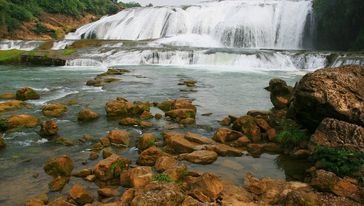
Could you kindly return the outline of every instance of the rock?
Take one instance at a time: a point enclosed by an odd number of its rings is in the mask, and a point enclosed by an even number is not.
[[[102,151],[103,160],[104,159],[105,159],[109,157],[113,154],[113,152],[112,148],[108,147],[106,149],[105,147]]]
[[[109,76],[118,75],[122,75],[131,71],[124,69],[120,69],[112,68],[110,69],[109,69],[105,72],[98,75],[96,76],[98,77]]]
[[[261,118],[255,118],[255,121],[256,123],[261,129],[266,131],[271,128],[271,127],[267,121],[265,119]]]
[[[78,121],[84,121],[82,122],[91,121],[99,118],[99,114],[89,109],[85,108],[83,110],[82,108],[78,115]]]
[[[312,151],[318,146],[324,146],[334,148],[343,148],[359,150],[364,152],[364,128],[360,126],[342,121],[330,118],[325,118],[321,123],[312,136],[309,143],[309,147]]]
[[[236,146],[244,146],[248,145],[251,141],[248,137],[244,135],[244,136],[239,137],[234,143]]]
[[[197,199],[202,202],[212,202],[216,201],[221,194],[224,188],[223,185],[222,181],[216,176],[210,173],[205,173],[196,179],[196,180],[191,186],[191,194]]]
[[[162,172],[168,169],[175,167],[177,163],[176,159],[174,157],[166,156],[162,156],[157,159],[154,167],[158,172]]]
[[[3,139],[2,135],[0,135],[0,149],[2,149],[6,147],[6,144],[4,138]]]
[[[243,152],[240,150],[236,148],[223,144],[218,144],[214,145],[210,145],[206,147],[207,150],[214,151],[220,155],[221,156],[242,156]]]
[[[28,87],[26,88],[22,88],[16,91],[16,99],[19,100],[25,101],[26,100],[31,100],[40,99],[40,95],[34,90],[32,88],[28,88]]]
[[[220,121],[220,125],[225,126],[230,126],[232,123],[232,121],[230,117],[225,117],[224,119]]]
[[[135,193],[135,189],[127,189],[122,195],[120,199],[122,205],[128,205],[128,206],[130,205],[132,200],[133,200]]]
[[[247,147],[248,152],[253,155],[259,155],[263,153],[264,148],[264,144],[258,144],[252,143],[254,144],[248,144]]]
[[[360,66],[350,65],[336,68],[326,68],[318,70],[312,73],[306,74],[295,87],[292,100],[289,109],[289,115],[293,117],[304,126],[313,132],[324,118],[333,118],[363,126],[364,126],[364,69]]]
[[[276,130],[274,128],[270,128],[266,131],[268,139],[268,140],[272,142],[274,141],[277,135]]]
[[[43,206],[45,205],[41,200],[37,199],[29,199],[31,200],[27,200],[25,204],[25,206]]]
[[[157,119],[158,120],[162,118],[164,116],[162,114],[158,113],[156,115],[155,113],[155,117],[154,115],[155,119]]]
[[[58,103],[51,103],[53,104],[48,104],[44,106],[43,105],[42,112],[44,116],[53,117],[59,117],[63,115],[67,110],[67,107],[65,105]]]
[[[107,137],[102,137],[101,139],[100,137],[99,143],[101,143],[103,147],[109,147],[111,144],[110,139]]]
[[[188,87],[195,87],[197,82],[197,81],[189,79],[190,80],[184,80],[183,83],[185,85]]]
[[[114,179],[119,177],[122,171],[128,169],[130,161],[127,159],[123,157],[119,156],[115,154],[112,154],[112,155],[105,159],[98,162],[96,166],[95,165],[94,173],[98,179],[102,181],[106,181]]]
[[[74,167],[73,164],[73,162],[69,156],[65,155],[64,156],[60,156],[49,160],[47,161],[44,167],[44,171],[49,175],[54,177],[63,176],[67,177],[70,176]]]
[[[137,121],[135,118],[127,117],[126,118],[122,118],[119,122],[120,125],[127,126],[132,126],[139,125],[138,119]]]
[[[98,190],[98,192],[99,196],[104,197],[113,197],[117,195],[118,194],[118,190],[117,189],[106,187],[108,188],[102,188]]]
[[[113,100],[106,103],[105,108],[105,110],[107,114],[107,116],[124,116],[132,113],[134,105],[126,100],[121,98],[116,99],[118,100]]]
[[[72,174],[72,176],[79,177],[86,177],[92,174],[93,173],[92,169],[88,168],[84,169],[83,169],[79,171]]]
[[[60,197],[52,201],[47,205],[49,206],[76,206],[75,204],[69,203],[64,197]]]
[[[134,102],[134,103],[133,107],[132,112],[134,115],[138,115],[140,116],[145,112],[149,112],[150,110],[150,103],[148,102]]]
[[[97,152],[91,151],[93,152],[90,152],[89,158],[90,160],[94,160],[98,159],[99,156]]]
[[[287,108],[289,104],[289,101],[292,95],[293,88],[291,86],[287,86],[287,84],[284,80],[278,79],[271,79],[269,83],[269,88],[268,86],[267,90],[270,91],[270,99],[275,108],[281,109],[283,108]]]
[[[8,128],[15,128],[20,127],[31,128],[35,127],[39,125],[39,119],[31,115],[21,114],[19,115],[14,115],[10,117],[6,120],[6,124]]]
[[[165,111],[163,112],[169,111],[175,108],[175,100],[168,100],[161,102],[157,104],[157,107],[163,111]]]
[[[58,137],[55,139],[55,143],[60,144],[66,146],[71,146],[75,145],[75,142],[71,139],[64,137]]]
[[[96,179],[96,175],[89,175],[84,178],[84,179],[89,182],[94,182]]]
[[[187,196],[183,202],[181,206],[203,206],[206,205],[202,203],[190,196]]]
[[[16,94],[8,92],[0,94],[0,99],[15,99],[16,98]]]
[[[194,118],[184,118],[186,119],[181,119],[179,122],[180,124],[185,125],[191,125],[196,123],[194,122],[196,122]]]
[[[96,78],[95,79],[89,80],[86,82],[86,85],[89,86],[99,87],[103,86],[104,83],[103,83],[102,79]]]
[[[259,142],[261,139],[261,133],[260,129],[255,121],[255,118],[251,116],[247,115],[245,116],[239,117],[233,124],[232,128],[237,131],[239,131],[250,138],[253,142]]]
[[[144,133],[139,139],[138,144],[138,148],[141,152],[142,151],[150,147],[154,146],[156,142],[156,138],[153,133]]]
[[[144,166],[140,166],[129,170],[129,175],[131,186],[135,188],[142,188],[152,181],[153,173],[152,168],[150,167]]]
[[[150,122],[146,121],[141,121],[139,124],[140,127],[144,128],[148,128],[153,126],[154,125]]]
[[[1,102],[0,105],[0,112],[6,111],[10,110],[19,109],[25,106],[25,103],[23,101],[15,100],[11,100],[13,101]]]
[[[49,120],[47,121],[42,123],[41,126],[40,132],[40,136],[45,137],[53,137],[58,136],[58,127],[57,123],[53,120]]]
[[[186,139],[184,134],[173,132],[164,132],[163,135],[166,145],[170,147],[171,148],[173,148],[176,153],[189,153],[195,150],[195,149],[199,144],[189,141]]]
[[[145,120],[153,118],[153,117],[152,113],[148,111],[144,111],[140,116],[140,118]]]
[[[213,138],[216,141],[223,143],[235,140],[242,136],[243,136],[243,134],[237,131],[232,130],[227,128],[219,128],[214,135]]]
[[[70,197],[76,202],[83,205],[88,203],[92,203],[94,200],[94,199],[91,194],[86,191],[81,185],[77,184],[74,184],[69,193]]]
[[[176,185],[169,183],[151,183],[144,188],[142,193],[136,194],[134,198],[131,202],[131,206],[154,206],[158,205],[169,206],[174,206],[182,204],[182,203],[185,198],[185,197],[178,187]]]
[[[177,166],[168,169],[164,171],[163,175],[164,175],[170,178],[169,179],[168,181],[176,182],[180,181],[185,177],[188,172],[187,170],[187,166],[185,165],[175,165]]]
[[[200,144],[214,144],[215,142],[211,139],[195,133],[189,132],[187,132],[184,137],[189,141],[194,142]]]
[[[69,181],[69,177],[61,176],[59,176],[55,178],[49,183],[48,187],[49,185],[49,190],[52,192],[61,191],[64,187]]]
[[[182,154],[179,156],[183,159],[196,164],[210,164],[217,160],[218,156],[217,152],[205,150],[201,150],[199,151],[195,151],[191,153],[187,154]]]
[[[184,119],[190,118],[195,119],[196,114],[194,110],[192,109],[173,109],[175,110],[171,110],[165,113],[165,116],[171,117],[173,119],[180,121]]]
[[[129,145],[129,133],[125,130],[114,130],[110,131],[107,137],[109,138],[112,143],[120,144],[125,145]]]
[[[138,165],[147,166],[154,166],[158,158],[159,158],[164,155],[162,151],[158,148],[154,147],[150,147],[142,152],[139,156],[137,162]]]

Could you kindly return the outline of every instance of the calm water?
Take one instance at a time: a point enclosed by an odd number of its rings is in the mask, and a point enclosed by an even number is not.
[[[143,130],[136,128],[119,126],[117,121],[108,121],[105,116],[104,105],[109,100],[122,96],[131,101],[161,101],[166,99],[183,97],[193,99],[198,108],[197,126],[185,128],[179,130],[196,132],[211,137],[215,129],[219,126],[217,121],[228,115],[242,115],[252,109],[265,110],[272,107],[269,100],[269,93],[263,89],[268,83],[271,78],[277,77],[282,78],[292,85],[302,76],[303,72],[290,72],[286,71],[262,72],[247,71],[235,72],[223,72],[225,68],[213,67],[188,67],[184,68],[155,66],[123,66],[132,72],[122,76],[122,81],[113,83],[101,88],[89,87],[85,85],[86,81],[105,71],[104,69],[89,67],[11,67],[0,66],[0,93],[13,91],[24,86],[33,87],[41,93],[41,100],[29,101],[31,108],[8,112],[0,113],[0,117],[6,117],[12,114],[25,113],[37,116],[44,120],[48,119],[41,114],[41,106],[48,102],[59,102],[64,103],[70,100],[76,100],[78,104],[68,107],[68,112],[60,118],[56,119],[60,129],[60,135],[67,138],[77,140],[85,134],[90,134],[96,139],[106,135],[110,129],[126,129],[131,132],[133,142],[144,132],[153,132],[158,135],[168,127],[168,123],[162,120],[153,122],[159,127]],[[75,170],[93,167],[98,161],[89,161],[86,165],[82,165],[83,161],[88,159],[89,151],[87,150],[93,142],[68,147],[60,145],[42,138],[37,134],[39,128],[24,130],[4,135],[8,147],[0,152],[0,205],[23,205],[26,199],[48,192],[48,183],[52,179],[43,172],[42,166],[48,158],[64,154],[70,154],[75,163]],[[235,157],[220,157],[214,164],[203,166],[187,163],[193,170],[212,171],[226,180],[231,181],[237,184],[242,184],[244,173],[251,172],[259,177],[268,176],[276,178],[288,178],[300,172],[300,163],[274,155],[265,154],[258,158],[253,158],[249,156]],[[94,122],[81,124],[77,122],[77,113],[83,107],[88,107],[100,113],[102,117]],[[184,86],[177,85],[181,79],[194,79],[198,81],[197,87],[190,91]],[[124,155],[135,161],[137,157],[137,150],[132,147],[124,150],[115,150],[119,154]],[[62,191],[65,195],[71,185],[80,179],[72,178],[70,184]],[[96,192],[96,185],[83,182],[92,191]],[[200,116],[205,113],[214,113],[210,116]],[[33,174],[39,174],[39,178],[33,178]],[[152,112],[160,112],[157,108]]]

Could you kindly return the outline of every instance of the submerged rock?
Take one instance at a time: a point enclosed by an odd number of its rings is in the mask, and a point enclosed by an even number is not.
[[[122,118],[119,122],[120,125],[127,126],[132,126],[139,125],[139,121],[137,119],[129,117],[125,117],[127,118]]]
[[[78,115],[78,121],[86,122],[87,121],[91,121],[99,118],[99,114],[89,109],[85,108],[83,110],[82,108]]]
[[[217,152],[205,150],[201,150],[199,151],[195,151],[191,153],[187,154],[181,154],[180,157],[181,158],[190,162],[197,164],[210,164],[217,160],[218,156]]]
[[[16,99],[19,100],[25,101],[26,100],[33,100],[40,99],[40,95],[33,89],[28,87],[24,88],[22,88],[18,90],[17,89],[16,95]]]
[[[17,100],[13,100],[13,101],[4,102],[0,103],[0,112],[6,111],[10,110],[19,109],[25,106],[25,103],[22,101]]]
[[[70,178],[69,177],[61,176],[57,176],[59,177],[55,177],[49,184],[48,183],[49,189],[51,192],[62,191],[62,190],[69,181]]]
[[[313,132],[323,119],[328,117],[348,122],[354,123],[358,125],[364,126],[364,67],[351,65],[335,68],[326,68],[318,70],[312,73],[306,74],[299,82],[294,89],[293,98],[289,110],[289,115],[296,118],[297,121]]]
[[[16,94],[14,93],[7,92],[5,93],[0,94],[0,99],[15,99],[16,98]]]
[[[58,126],[56,122],[57,121],[51,120],[47,120],[49,121],[44,122],[41,124],[41,128],[39,134],[43,137],[48,137],[46,138],[54,137],[58,135]]]
[[[49,175],[55,177],[61,176],[65,176],[66,177],[71,176],[72,171],[74,167],[73,164],[73,162],[69,156],[65,155],[63,156],[58,157],[48,160],[46,163],[44,167],[44,171]]]
[[[42,112],[44,116],[55,117],[59,117],[63,115],[67,110],[67,107],[65,105],[58,103],[51,103],[53,104],[48,104],[44,106],[43,105]]]

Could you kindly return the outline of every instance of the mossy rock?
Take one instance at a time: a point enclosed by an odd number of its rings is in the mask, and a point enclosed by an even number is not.
[[[19,100],[25,101],[26,100],[33,100],[40,99],[40,95],[33,89],[28,87],[24,88],[22,88],[18,90],[17,89],[16,95],[16,99]]]

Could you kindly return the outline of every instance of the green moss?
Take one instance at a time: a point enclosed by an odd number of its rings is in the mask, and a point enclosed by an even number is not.
[[[10,63],[14,63],[19,62],[21,55],[26,52],[24,51],[18,50],[12,49],[14,50],[0,50],[0,64]]]
[[[114,177],[118,177],[120,174],[125,168],[126,163],[125,162],[121,160],[118,160],[112,164],[111,169],[112,174]]]
[[[280,143],[283,146],[287,148],[292,148],[297,146],[302,142],[308,139],[308,135],[300,129],[299,125],[295,122],[292,120],[288,119],[284,119],[279,122],[281,130],[278,134],[276,138],[276,141]]]
[[[310,159],[313,161],[318,161],[320,166],[321,167],[326,170],[333,172],[339,176],[343,177],[346,176],[356,176],[360,177],[359,173],[364,170],[364,152],[349,150],[347,149],[331,148],[319,146],[315,150],[313,154]]]
[[[166,174],[161,173],[163,174],[158,174],[153,176],[153,181],[162,182],[173,182],[173,179],[172,181],[171,177]]]
[[[78,50],[74,49],[64,49],[63,51],[63,55],[68,56],[76,52]]]

